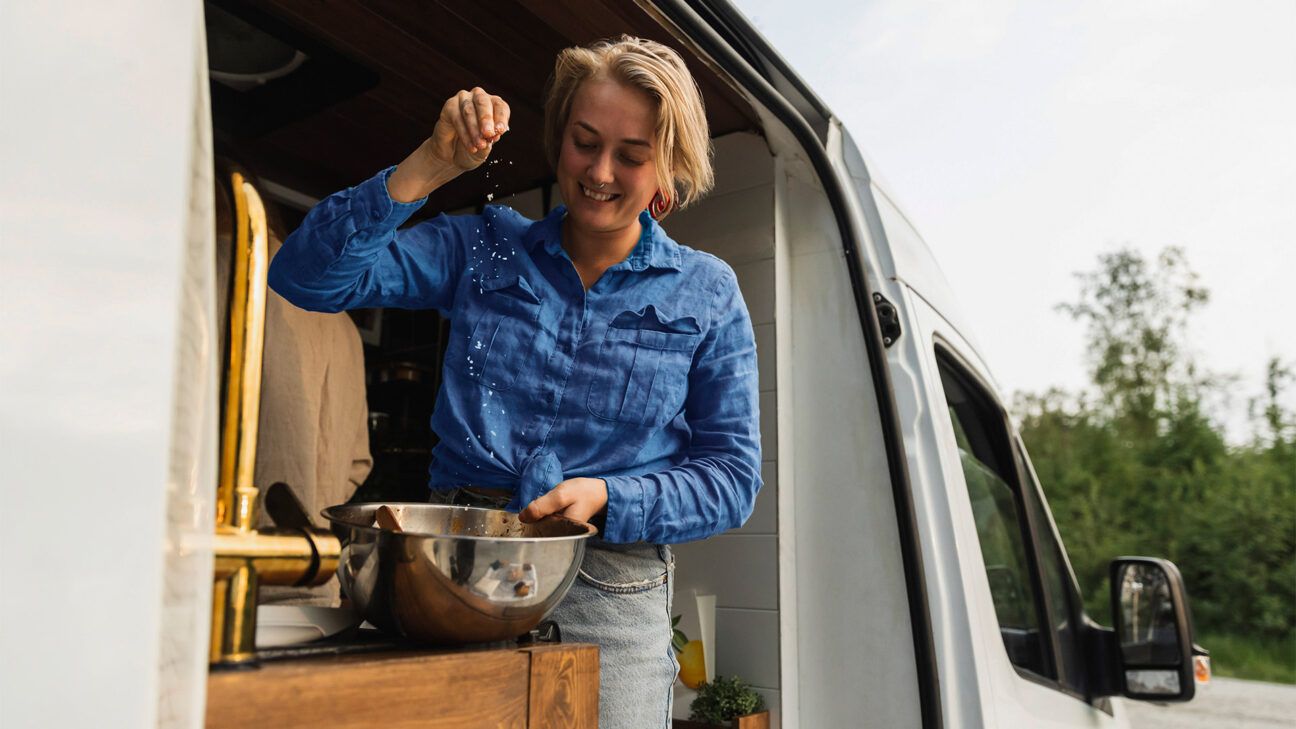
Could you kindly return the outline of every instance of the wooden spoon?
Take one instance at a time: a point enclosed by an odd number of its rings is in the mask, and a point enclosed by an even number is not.
[[[398,533],[404,532],[396,512],[387,505],[382,505],[375,511],[375,520],[378,526],[382,529]]]

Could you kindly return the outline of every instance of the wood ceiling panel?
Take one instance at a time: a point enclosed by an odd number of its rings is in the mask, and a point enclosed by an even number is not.
[[[409,93],[403,102],[415,118],[427,121],[436,119],[445,100],[462,88],[471,88],[473,79],[484,75],[471,71],[459,62],[477,64],[476,58],[452,58],[431,38],[413,36],[391,20],[361,5],[341,3],[331,7],[336,10],[326,13],[318,12],[317,4],[306,0],[275,0],[273,7],[297,25],[327,39],[340,49],[381,74],[383,79],[378,89],[370,92],[379,94],[392,89]],[[491,82],[502,90],[522,96],[530,92],[510,75],[491,76]]]
[[[569,38],[572,44],[581,44],[626,33],[656,41],[673,48],[680,53],[703,94],[712,135],[717,136],[737,131],[760,129],[759,120],[743,99],[726,84],[717,79],[711,69],[697,59],[654,20],[630,1],[606,3],[602,0],[547,0],[530,4],[531,11],[544,23],[553,26]]]
[[[447,57],[459,59],[471,59],[472,72],[464,71],[464,79],[473,76],[484,79],[477,84],[465,83],[463,89],[478,85],[507,98],[511,95],[539,105],[542,89],[551,71],[554,54],[562,46],[561,39],[553,36],[556,46],[548,47],[536,44],[529,35],[500,20],[502,13],[497,13],[485,31],[438,3],[411,3],[406,0],[369,0],[366,5],[414,37],[421,39]],[[479,8],[475,5],[460,4],[460,9]],[[494,85],[496,89],[487,88],[486,83]]]

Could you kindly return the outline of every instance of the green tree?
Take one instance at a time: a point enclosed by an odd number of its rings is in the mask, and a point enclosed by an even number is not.
[[[1015,403],[1021,430],[1065,541],[1092,616],[1108,620],[1106,576],[1108,560],[1123,553],[1163,556],[1179,564],[1191,595],[1198,628],[1207,633],[1296,644],[1296,420],[1283,404],[1293,380],[1292,369],[1275,360],[1268,363],[1265,394],[1252,400],[1251,414],[1257,435],[1248,445],[1230,446],[1211,409],[1235,380],[1208,373],[1197,365],[1187,339],[1187,324],[1210,297],[1180,250],[1170,248],[1151,261],[1130,248],[1100,256],[1096,269],[1078,274],[1081,286],[1079,298],[1058,308],[1085,325],[1091,387],[1081,394],[1053,390],[1039,394],[1019,394]]]

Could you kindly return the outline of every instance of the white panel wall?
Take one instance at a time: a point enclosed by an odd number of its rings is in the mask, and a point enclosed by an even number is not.
[[[778,530],[778,467],[774,259],[775,251],[775,206],[774,161],[762,137],[737,133],[715,141],[717,181],[716,189],[695,207],[670,215],[664,222],[665,230],[678,242],[719,256],[734,268],[755,329],[760,380],[763,485],[751,517],[743,527],[701,542],[675,546],[677,577],[675,598],[676,612],[696,593],[717,595],[715,658],[717,675],[739,675],[760,690],[771,709],[775,727],[780,726],[778,717],[780,700]],[[687,717],[692,691],[679,690],[674,710],[676,717]]]

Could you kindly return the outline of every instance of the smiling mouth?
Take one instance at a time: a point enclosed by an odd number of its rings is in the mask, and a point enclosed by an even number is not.
[[[601,202],[608,202],[620,197],[620,194],[599,193],[591,190],[582,184],[578,182],[578,185],[586,198]]]

